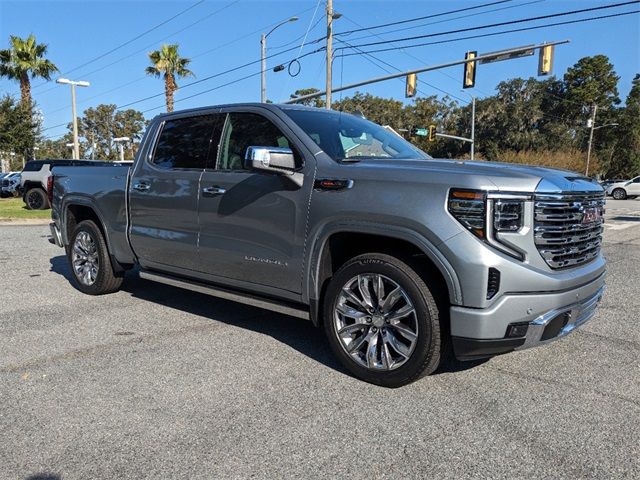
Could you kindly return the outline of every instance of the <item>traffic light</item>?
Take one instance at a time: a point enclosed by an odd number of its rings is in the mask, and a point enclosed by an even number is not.
[[[437,126],[435,125],[431,125],[429,126],[428,141],[431,142],[435,142],[436,140],[436,134]]]
[[[406,98],[410,98],[415,96],[416,94],[417,82],[417,75],[414,73],[412,73],[406,76],[406,89],[405,94]]]
[[[476,62],[474,61],[472,62],[468,62],[464,64],[464,69],[463,88],[472,88],[475,86],[476,68]],[[477,51],[470,51],[465,54],[465,60],[473,59],[477,57]]]
[[[554,51],[554,45],[548,45],[540,48],[539,57],[538,76],[547,75],[551,73],[553,67]]]

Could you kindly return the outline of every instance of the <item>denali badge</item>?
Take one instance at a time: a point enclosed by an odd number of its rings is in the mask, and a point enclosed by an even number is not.
[[[582,224],[588,224],[598,222],[602,217],[601,213],[599,209],[595,207],[591,207],[589,208],[585,208],[583,211]]]

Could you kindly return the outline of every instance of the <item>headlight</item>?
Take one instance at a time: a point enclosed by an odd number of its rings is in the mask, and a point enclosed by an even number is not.
[[[520,230],[523,225],[523,202],[519,200],[507,200],[500,199],[494,200],[493,207],[493,220],[494,230],[497,232],[514,232]]]
[[[475,235],[480,238],[485,238],[486,208],[486,193],[481,191],[462,190],[452,189],[449,194],[448,209],[452,216]]]
[[[525,258],[523,251],[516,247],[511,240],[522,233],[525,224],[524,211],[525,213],[524,202],[531,199],[531,195],[490,192],[475,190],[451,189],[448,200],[448,209],[452,216],[473,234],[488,244],[504,253],[521,260]]]

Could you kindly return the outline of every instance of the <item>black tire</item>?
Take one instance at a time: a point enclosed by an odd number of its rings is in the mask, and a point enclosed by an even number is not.
[[[612,193],[612,197],[617,200],[624,200],[627,198],[627,194],[625,190],[622,188],[615,188]]]
[[[89,220],[84,220],[76,226],[71,236],[69,245],[66,250],[70,268],[73,277],[77,288],[85,294],[94,295],[100,295],[113,293],[119,290],[123,281],[123,276],[114,274],[107,246],[101,231],[93,221]],[[97,273],[92,284],[87,284],[80,276],[77,272],[74,266],[74,246],[79,235],[87,234],[95,244],[95,255],[97,258]]]
[[[432,292],[437,290],[429,287],[410,265],[395,257],[379,253],[369,253],[351,259],[338,270],[329,283],[323,302],[323,325],[331,348],[345,368],[355,376],[365,381],[382,386],[395,388],[405,385],[437,370],[444,355],[444,344],[441,337],[440,310]],[[378,274],[394,282],[407,294],[415,310],[414,321],[417,327],[417,338],[412,352],[406,360],[395,369],[377,369],[364,366],[344,349],[343,343],[338,337],[334,311],[344,286],[361,274]],[[380,327],[380,339],[386,330]]]
[[[50,208],[49,202],[45,191],[40,188],[31,188],[25,193],[24,200],[27,209],[32,210],[41,210]]]

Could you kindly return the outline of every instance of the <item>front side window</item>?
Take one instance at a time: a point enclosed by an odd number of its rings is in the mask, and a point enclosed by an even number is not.
[[[222,134],[219,156],[216,169],[221,170],[244,170],[243,160],[248,147],[252,146],[275,147],[292,148],[288,140],[278,127],[265,117],[252,113],[245,113],[233,112],[228,114]]]
[[[320,148],[332,158],[337,161],[352,159],[426,159],[431,158],[425,153],[411,144],[395,133],[383,127],[365,119],[342,112],[285,108],[283,110]]]
[[[154,153],[152,163],[163,169],[204,169],[206,164],[212,142],[212,138],[217,118],[213,115],[204,115],[200,116],[167,120],[162,127]]]

